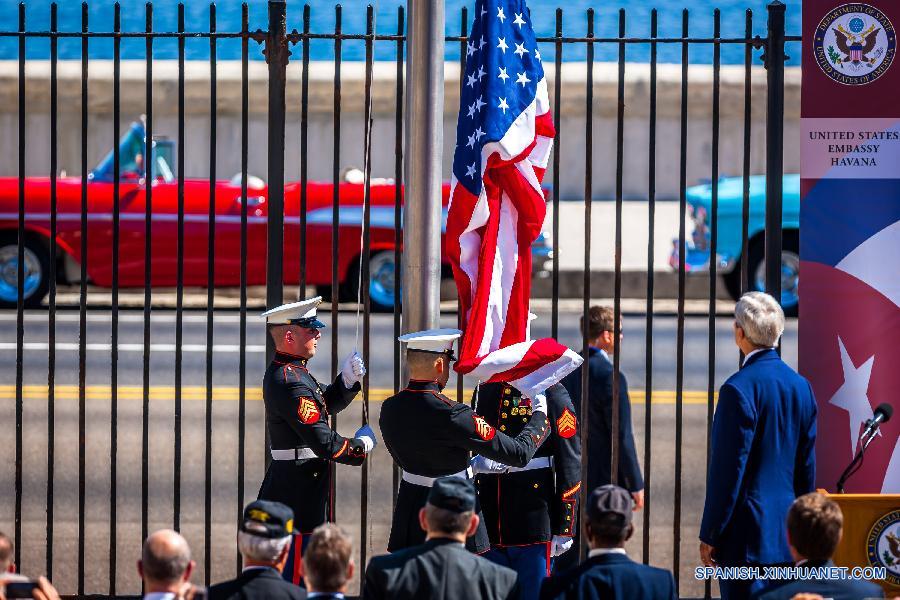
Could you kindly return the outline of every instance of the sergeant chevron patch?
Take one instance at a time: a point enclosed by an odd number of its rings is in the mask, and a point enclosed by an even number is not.
[[[320,414],[318,406],[312,398],[304,397],[299,398],[298,417],[303,424],[311,424],[316,422],[319,420]]]
[[[571,438],[577,432],[577,422],[574,414],[567,408],[566,408],[557,420],[557,430],[560,437],[565,438]]]
[[[485,441],[491,441],[495,435],[495,428],[489,424],[480,415],[474,414],[472,416],[474,421],[476,434]]]

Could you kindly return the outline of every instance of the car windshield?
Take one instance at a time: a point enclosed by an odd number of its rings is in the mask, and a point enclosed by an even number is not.
[[[145,173],[144,155],[145,149],[145,131],[141,122],[134,122],[119,143],[119,172],[120,180],[124,182],[128,181],[137,182],[143,178]],[[175,177],[167,158],[171,160],[170,152],[158,150],[156,141],[154,141],[154,155],[153,176],[168,182],[174,181]],[[95,181],[112,182],[114,178],[114,157],[112,149],[91,173],[89,177]]]

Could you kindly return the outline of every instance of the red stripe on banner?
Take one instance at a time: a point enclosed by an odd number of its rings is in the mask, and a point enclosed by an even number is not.
[[[460,238],[470,221],[478,198],[470,193],[462,184],[457,183],[453,190],[450,202],[445,239],[446,250],[450,259],[454,278],[458,291],[460,306],[461,320],[465,326],[467,312],[471,307],[472,290],[468,275],[460,268],[461,256]]]
[[[508,382],[522,378],[530,374],[542,366],[550,364],[563,356],[567,348],[552,338],[542,338],[533,343],[516,366],[508,370],[496,373],[487,382]]]

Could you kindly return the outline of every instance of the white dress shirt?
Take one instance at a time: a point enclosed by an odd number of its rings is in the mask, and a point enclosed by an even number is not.
[[[601,548],[593,549],[589,551],[588,557],[591,558],[598,556],[609,554],[618,554],[627,555],[626,549],[619,547],[616,548]]]

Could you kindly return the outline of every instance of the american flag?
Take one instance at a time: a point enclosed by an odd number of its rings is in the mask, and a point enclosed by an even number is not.
[[[529,397],[551,385],[579,366],[581,357],[551,339],[529,341],[528,328],[532,244],[540,233],[547,208],[541,185],[550,155],[555,133],[540,54],[524,0],[476,0],[474,24],[466,49],[467,59],[457,129],[457,143],[454,157],[446,242],[459,294],[464,334],[456,370],[490,381],[508,381]]]

